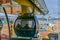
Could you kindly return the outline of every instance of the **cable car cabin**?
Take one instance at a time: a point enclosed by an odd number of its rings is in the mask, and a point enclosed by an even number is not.
[[[56,33],[51,33],[47,36],[49,36],[49,40],[58,40],[58,34]]]
[[[34,16],[33,14],[27,14],[24,16],[19,16],[16,20],[14,25],[14,29],[17,36],[26,37],[34,37],[36,29],[36,25],[35,21]]]

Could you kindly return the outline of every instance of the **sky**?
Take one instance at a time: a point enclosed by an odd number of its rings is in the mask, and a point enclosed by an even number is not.
[[[58,14],[58,0],[44,0],[49,11],[49,13],[45,16],[47,17],[48,16],[52,16],[50,17],[55,18],[59,17]],[[60,14],[59,13],[59,15],[60,15]]]
[[[58,0],[58,12],[60,18],[60,0]]]

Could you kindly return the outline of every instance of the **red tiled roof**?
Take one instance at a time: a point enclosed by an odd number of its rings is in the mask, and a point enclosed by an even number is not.
[[[12,1],[10,0],[2,0],[2,4],[4,4]]]

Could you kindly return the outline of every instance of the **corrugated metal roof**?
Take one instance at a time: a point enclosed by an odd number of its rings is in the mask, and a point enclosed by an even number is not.
[[[38,0],[42,7],[42,9],[40,10],[45,11],[43,12],[47,14],[49,11],[46,4],[44,0]]]

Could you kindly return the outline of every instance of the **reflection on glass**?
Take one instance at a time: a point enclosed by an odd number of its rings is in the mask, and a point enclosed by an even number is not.
[[[51,37],[51,40],[58,40],[58,38],[56,37]]]
[[[15,28],[17,25],[18,24],[22,26],[23,27],[25,27],[27,24],[29,28],[35,28],[33,27],[34,25],[34,21],[32,20],[24,20],[20,21],[22,20],[17,20],[16,23]]]

